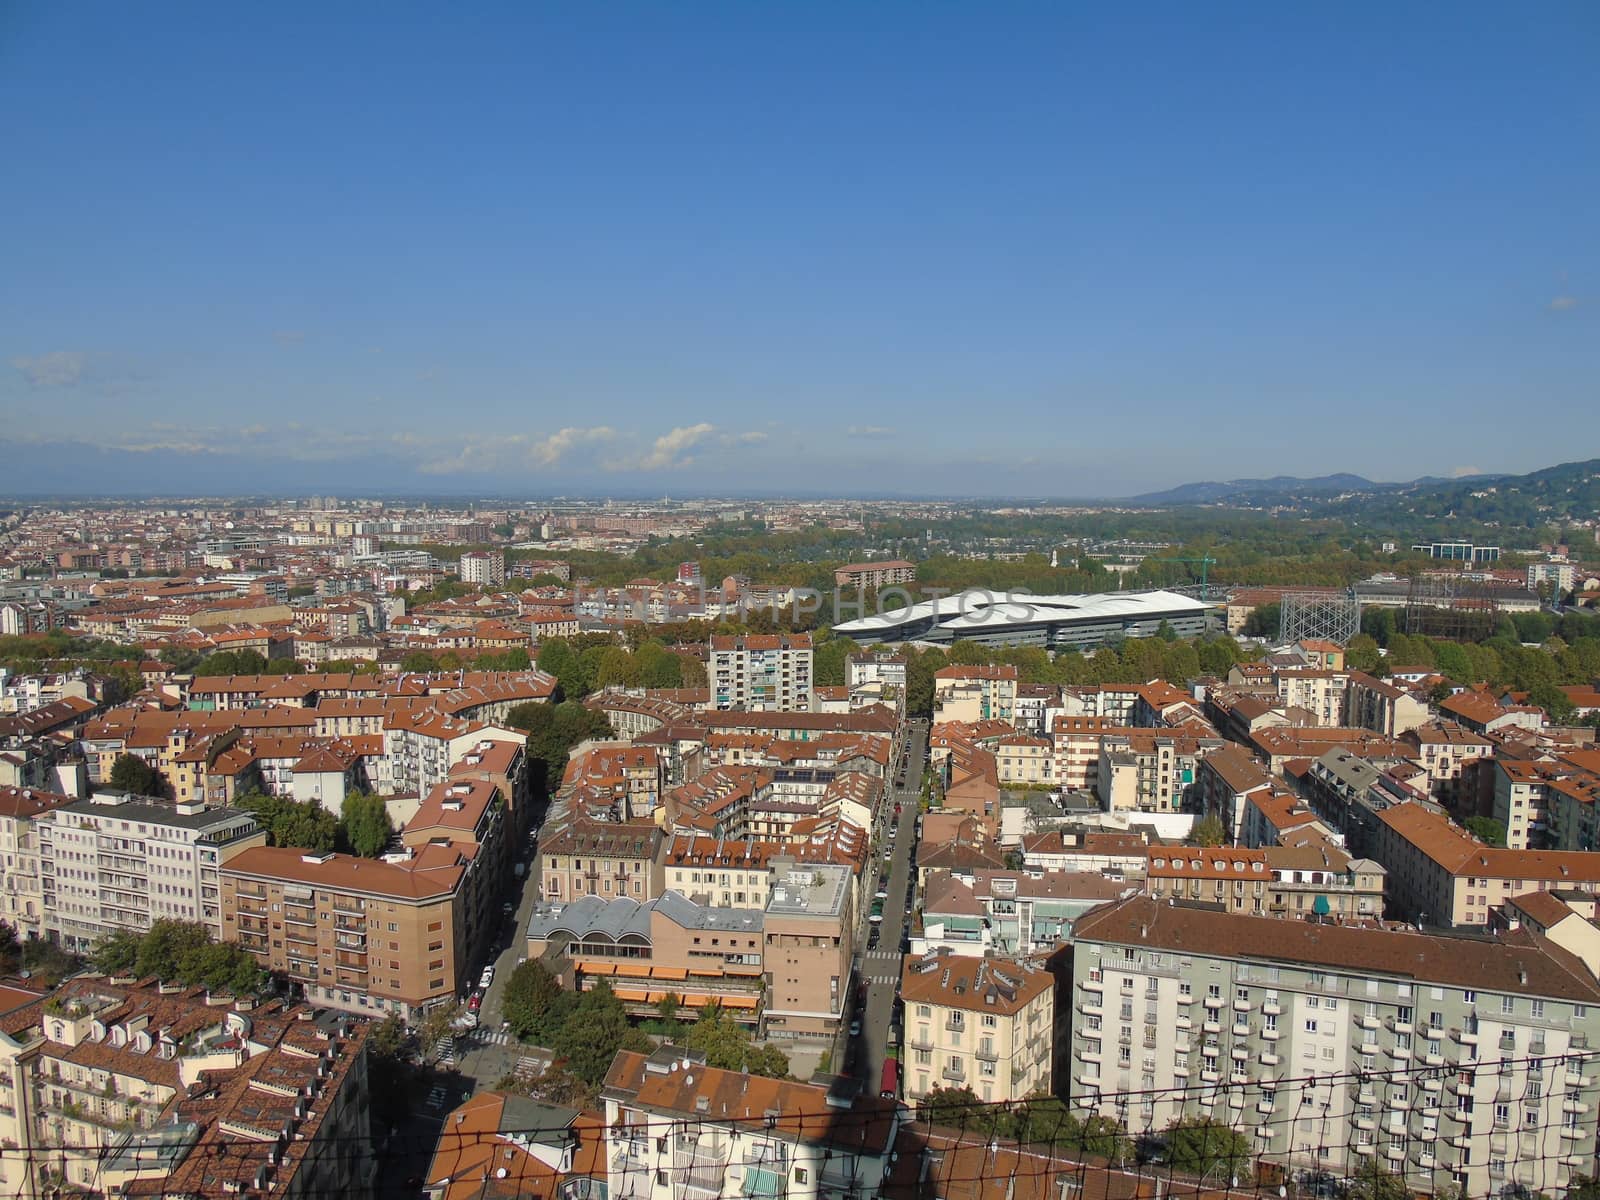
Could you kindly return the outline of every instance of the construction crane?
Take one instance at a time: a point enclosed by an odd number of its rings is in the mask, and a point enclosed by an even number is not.
[[[1200,565],[1200,582],[1201,594],[1200,598],[1203,602],[1209,601],[1208,582],[1208,569],[1210,565],[1216,565],[1218,560],[1204,553],[1201,557],[1163,557],[1155,561],[1194,564]]]

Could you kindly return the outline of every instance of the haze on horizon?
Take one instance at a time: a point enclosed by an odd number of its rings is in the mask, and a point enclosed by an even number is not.
[[[1525,470],[1600,453],[1600,251],[1592,220],[1600,176],[1600,8],[1571,1],[1515,13],[1485,4],[1296,11],[1262,4],[1142,9],[1010,3],[978,6],[607,5],[425,9],[8,6],[0,20],[0,105],[10,114],[0,314],[0,429],[11,492],[717,493],[1123,496],[1199,479],[1356,472],[1377,480]]]

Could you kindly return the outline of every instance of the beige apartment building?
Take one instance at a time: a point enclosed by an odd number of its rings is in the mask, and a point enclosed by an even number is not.
[[[303,988],[308,1001],[353,1012],[395,1013],[408,1019],[458,993],[470,964],[466,906],[459,903],[469,859],[453,846],[426,846],[405,864],[262,846],[235,856],[222,870],[223,937],[248,949],[267,970],[281,972]]]
[[[906,1100],[919,1100],[936,1088],[969,1087],[983,1103],[1017,1100],[1051,1088],[1054,1045],[1054,977],[1046,971],[1011,960],[958,956],[942,951],[907,960],[902,970],[901,993],[905,1007],[905,1049],[902,1084]]]
[[[1014,722],[1018,683],[1018,668],[1008,665],[965,665],[944,667],[935,673],[934,724],[956,722],[973,723],[991,719]]]
[[[1408,691],[1363,672],[1350,672],[1344,696],[1343,726],[1362,728],[1393,738],[1398,737],[1427,723],[1431,718],[1428,705]]]
[[[1328,842],[1302,846],[1271,846],[1255,849],[1236,847],[1150,847],[1143,891],[1157,900],[1174,899],[1214,904],[1228,911],[1253,915],[1317,919],[1330,917],[1375,918],[1383,916],[1386,873],[1381,864],[1369,859],[1354,859]]]
[[[1508,900],[1524,894],[1554,888],[1600,888],[1600,855],[1592,852],[1496,848],[1483,845],[1441,815],[1411,803],[1389,807],[1378,814],[1372,855],[1388,869],[1390,916],[1446,927],[1481,927],[1490,924],[1494,913]]]
[[[49,997],[0,1016],[0,1193],[22,1200],[59,1196],[181,1196],[197,1200],[229,1200],[245,1195],[302,1198],[370,1194],[373,1172],[365,1043],[369,1026],[340,1015],[209,996],[182,987],[90,976],[70,980]]]
[[[659,826],[649,822],[597,822],[576,818],[546,830],[539,843],[540,896],[549,903],[561,903],[592,895],[607,899],[624,896],[641,903],[662,894],[661,873],[658,860],[663,834]]]
[[[0,880],[0,919],[11,925],[21,938],[45,936],[48,926],[44,905],[38,822],[55,809],[75,801],[72,796],[20,787],[0,788],[0,862],[3,866],[3,876]]]
[[[842,865],[791,866],[773,879],[765,909],[762,967],[767,988],[761,1026],[766,1036],[773,1039],[829,1039],[839,1031],[848,999],[856,911],[853,872]]]
[[[1054,750],[1050,739],[1020,733],[998,739],[992,748],[997,764],[1000,786],[1035,787],[1047,787],[1054,783]]]

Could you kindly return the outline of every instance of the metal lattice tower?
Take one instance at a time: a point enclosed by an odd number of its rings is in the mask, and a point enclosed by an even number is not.
[[[1280,641],[1291,644],[1304,640],[1326,640],[1345,647],[1360,630],[1360,601],[1352,587],[1344,592],[1308,592],[1283,594],[1280,604]]]
[[[1500,614],[1495,588],[1485,580],[1460,575],[1429,574],[1413,577],[1410,582],[1404,618],[1404,633],[1458,641],[1479,641],[1491,636],[1497,626]]]

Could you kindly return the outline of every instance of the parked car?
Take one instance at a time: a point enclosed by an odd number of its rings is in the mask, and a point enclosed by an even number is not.
[[[849,1033],[852,1038],[860,1036],[862,1025],[860,1018],[855,1018],[851,1023],[849,1029]]]
[[[495,968],[493,963],[485,966],[480,976],[479,988],[485,990],[489,988],[492,983],[495,976]]]
[[[468,1003],[468,1012],[476,1014],[481,1007],[483,996],[481,992],[475,992],[470,997]]]

